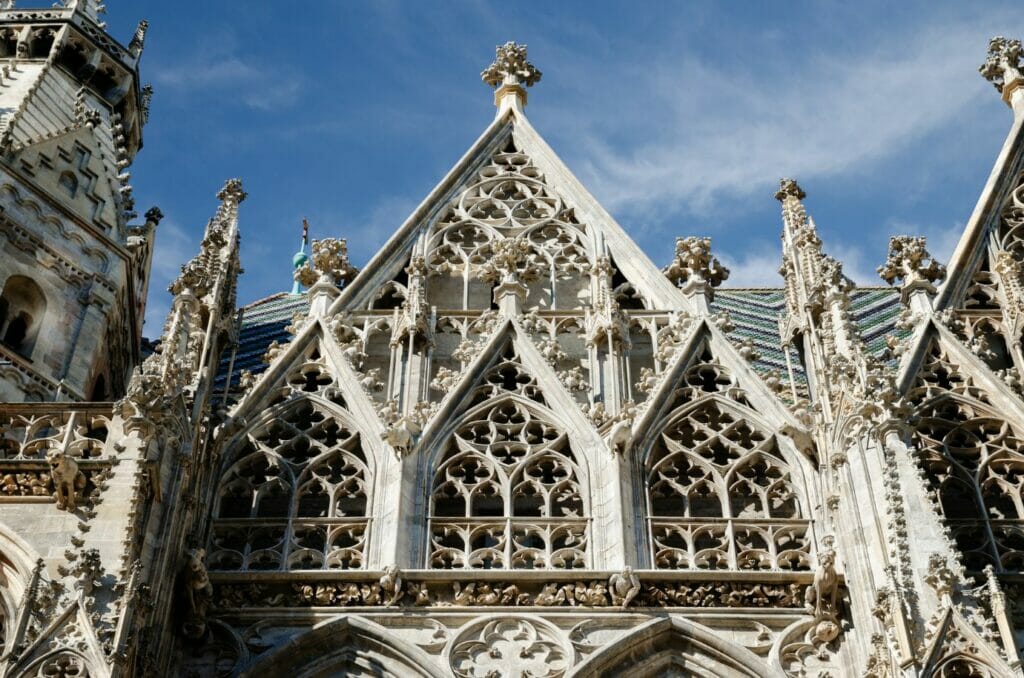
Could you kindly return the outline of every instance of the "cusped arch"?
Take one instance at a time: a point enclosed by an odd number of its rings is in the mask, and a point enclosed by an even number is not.
[[[447,673],[439,669],[432,658],[419,648],[394,636],[383,627],[371,621],[356,616],[345,616],[319,625],[284,645],[273,650],[239,674],[241,678],[255,678],[259,676],[287,675],[296,678],[324,678],[341,675],[370,678],[387,677],[446,678]]]
[[[0,656],[10,649],[7,645],[13,640],[9,635],[14,625],[26,591],[30,584],[39,559],[38,554],[18,535],[0,522]]]
[[[1024,571],[1024,550],[1020,546],[1024,533],[1024,437],[989,404],[966,394],[947,392],[918,405],[913,442],[918,451],[917,459],[970,570],[980,570],[990,564],[1003,571]]]
[[[809,570],[812,538],[807,497],[798,474],[800,459],[791,459],[768,424],[752,409],[713,392],[677,407],[652,429],[640,451],[642,476],[638,483],[645,498],[648,550],[653,567],[660,569]]]
[[[364,567],[371,522],[375,463],[363,443],[365,439],[353,416],[335,404],[315,396],[304,396],[269,409],[259,420],[228,442],[212,508],[213,527],[209,551],[210,568],[217,570],[317,570],[358,569]]]
[[[591,511],[586,460],[575,451],[566,426],[547,408],[530,399],[509,393],[477,404],[441,431],[433,443],[427,446],[426,504],[428,516],[427,566],[434,568],[521,569],[579,568],[587,566]]]
[[[634,678],[653,678],[664,675],[667,670],[676,669],[683,675],[707,678],[730,676],[757,678],[785,678],[782,674],[749,651],[718,636],[704,627],[681,618],[668,617],[654,620],[636,628],[593,654],[575,668],[571,674],[572,678],[613,678],[619,676]]]

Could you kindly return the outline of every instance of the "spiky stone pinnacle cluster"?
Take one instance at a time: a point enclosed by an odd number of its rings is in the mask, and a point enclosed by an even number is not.
[[[990,40],[987,59],[978,69],[984,78],[992,83],[1000,93],[1005,93],[1004,88],[1009,83],[1023,79],[1021,59],[1024,52],[1021,41],[1017,39],[1008,39],[1002,36],[996,36]]]
[[[505,85],[530,87],[540,81],[542,74],[534,65],[527,60],[527,47],[511,41],[496,47],[496,57],[494,62],[480,74],[484,82],[496,88]]]

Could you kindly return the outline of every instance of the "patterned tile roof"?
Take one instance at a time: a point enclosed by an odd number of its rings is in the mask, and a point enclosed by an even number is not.
[[[305,294],[294,295],[286,293],[279,293],[251,303],[243,308],[242,319],[238,348],[234,356],[234,364],[231,370],[232,384],[237,383],[239,373],[243,370],[249,370],[255,375],[267,368],[262,359],[269,345],[275,340],[283,344],[290,340],[292,335],[284,329],[291,324],[293,316],[298,312],[305,313],[308,309],[308,300]],[[217,382],[217,388],[223,388],[228,372],[231,367],[231,354],[224,356],[219,367]]]
[[[736,328],[729,336],[739,341],[751,339],[760,357],[753,365],[762,374],[777,370],[783,375],[787,374],[786,357],[780,343],[778,319],[786,306],[782,289],[760,289],[723,289],[717,291],[712,307],[714,311],[727,310]],[[290,324],[295,313],[308,311],[308,302],[305,294],[296,295],[279,293],[244,306],[239,346],[235,356],[231,380],[235,383],[241,370],[249,370],[256,375],[264,370],[263,356],[272,341],[286,343],[292,336],[284,329]],[[861,287],[852,292],[852,313],[859,329],[871,352],[879,356],[886,349],[886,338],[893,334],[903,337],[906,333],[895,328],[901,309],[898,290],[886,287]],[[790,356],[796,380],[800,386],[807,383],[795,351]],[[229,354],[222,361],[217,382],[222,389],[230,364]]]
[[[780,341],[778,320],[785,308],[784,292],[780,289],[722,289],[717,292],[711,308],[716,311],[727,310],[736,328],[729,336],[738,340],[751,339],[761,357],[753,366],[761,373],[777,370],[785,376],[787,372],[786,357]],[[880,355],[886,348],[886,337],[893,334],[903,337],[906,333],[897,330],[895,326],[901,311],[899,291],[888,287],[861,287],[852,292],[851,313],[871,354]],[[796,380],[800,384],[806,384],[806,379],[796,354],[792,351],[790,357]]]

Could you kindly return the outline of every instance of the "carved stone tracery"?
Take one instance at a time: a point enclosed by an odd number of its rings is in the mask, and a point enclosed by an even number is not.
[[[589,526],[589,510],[578,464],[567,437],[537,409],[512,398],[502,398],[478,409],[459,424],[435,473],[430,504],[431,550],[427,565],[435,568],[530,569],[586,567]]]
[[[653,565],[660,569],[728,569],[805,570],[810,568],[810,526],[800,505],[799,494],[774,437],[758,429],[742,404],[723,402],[717,394],[728,389],[730,380],[723,368],[713,362],[699,362],[691,367],[680,391],[681,404],[666,419],[646,459],[646,483]]]
[[[369,526],[370,470],[358,436],[346,418],[335,414],[333,410],[309,399],[298,399],[276,417],[248,432],[230,455],[231,462],[224,472],[215,509],[209,561],[212,570],[269,570],[362,569]]]

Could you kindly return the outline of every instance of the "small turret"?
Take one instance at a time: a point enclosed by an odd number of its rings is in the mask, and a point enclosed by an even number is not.
[[[308,252],[307,254],[309,227],[308,220],[303,218],[303,231],[300,249],[295,253],[292,259],[293,273],[293,286],[290,294],[296,295],[302,293],[302,286],[297,275],[299,270],[305,266],[309,259]]]

